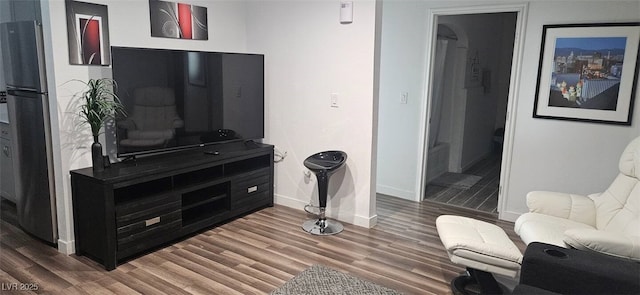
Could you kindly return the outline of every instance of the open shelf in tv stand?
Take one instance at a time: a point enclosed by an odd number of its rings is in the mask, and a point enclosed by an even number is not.
[[[85,255],[102,264],[108,270],[114,269],[120,262],[194,233],[267,206],[273,206],[273,146],[261,144],[247,146],[240,143],[221,146],[219,154],[204,154],[204,148],[137,159],[131,162],[114,164],[102,172],[93,172],[92,167],[71,171],[76,250],[76,254]]]

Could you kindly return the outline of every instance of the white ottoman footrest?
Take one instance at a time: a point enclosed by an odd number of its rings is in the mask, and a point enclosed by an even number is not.
[[[523,255],[517,247],[500,227],[489,223],[461,216],[443,215],[436,218],[436,227],[441,240],[452,262],[461,265],[486,272],[498,274],[515,278],[518,274],[521,266]]]

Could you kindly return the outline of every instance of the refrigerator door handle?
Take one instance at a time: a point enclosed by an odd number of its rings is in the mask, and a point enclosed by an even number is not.
[[[35,37],[36,47],[40,49],[36,51],[37,55],[38,63],[38,78],[40,86],[40,93],[48,93],[47,85],[46,70],[46,65],[44,47],[44,41],[43,34],[42,25],[36,22],[34,27],[35,31]]]

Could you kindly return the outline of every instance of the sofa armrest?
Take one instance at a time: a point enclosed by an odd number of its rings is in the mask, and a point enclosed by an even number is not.
[[[596,227],[596,211],[595,204],[592,199],[586,196],[556,192],[538,191],[531,191],[526,197],[528,209],[532,212],[563,218],[590,225]]]
[[[175,117],[172,122],[173,129],[174,128],[180,128],[184,127],[184,122],[181,118],[177,117]]]
[[[529,244],[524,254],[519,283],[563,294],[640,294],[640,282],[637,275],[640,271],[640,263],[594,252],[574,249],[569,249],[542,243],[534,242]]]
[[[593,251],[617,257],[628,258],[640,262],[640,237],[634,236],[627,236],[614,232],[591,229],[570,229],[564,232],[564,242],[574,248],[581,250]]]
[[[133,130],[137,129],[136,126],[135,122],[132,119],[128,118],[123,120],[117,121],[117,127],[129,130]]]

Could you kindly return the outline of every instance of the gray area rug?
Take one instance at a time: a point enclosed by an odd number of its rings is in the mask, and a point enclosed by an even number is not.
[[[384,287],[375,284],[321,265],[313,265],[299,274],[271,293],[273,295],[284,295],[325,294],[329,295],[340,294],[372,295],[383,294],[402,294],[394,290]]]
[[[483,178],[480,176],[467,174],[447,172],[430,182],[430,184],[435,185],[460,189],[464,190],[468,189],[474,185]]]

